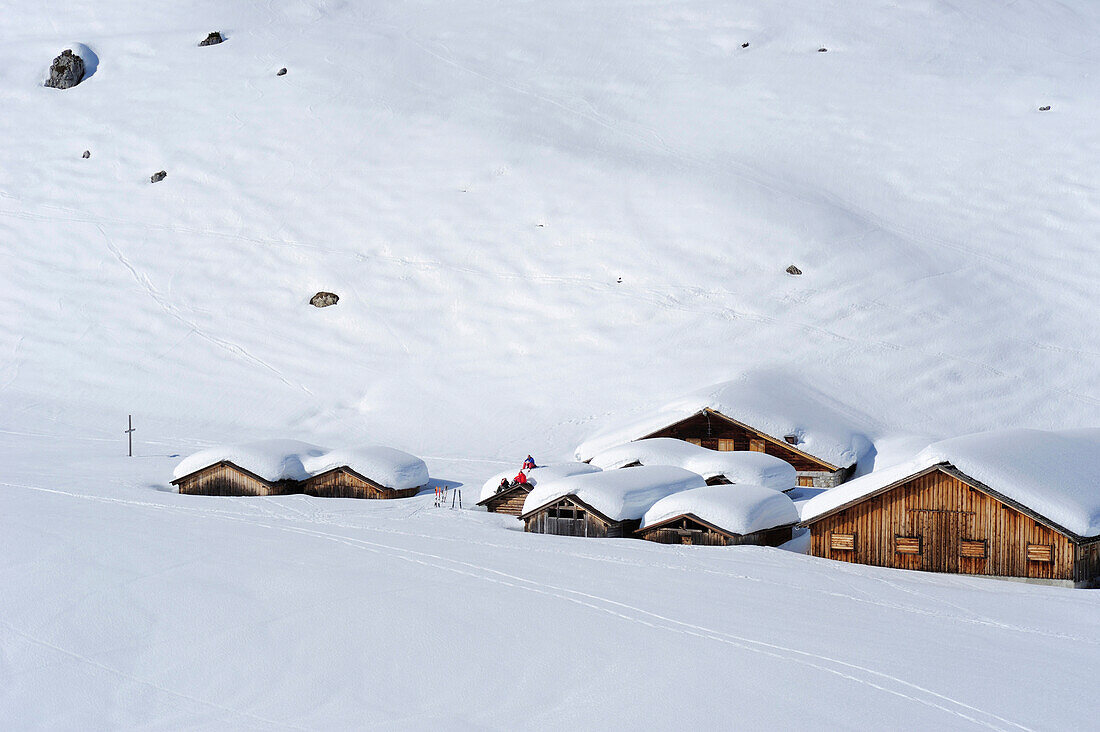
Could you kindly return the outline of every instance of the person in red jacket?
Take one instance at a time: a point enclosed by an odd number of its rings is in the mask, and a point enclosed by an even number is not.
[[[528,481],[527,482],[527,477],[523,471],[521,470],[517,475],[514,480],[515,484],[522,485],[526,485]]]

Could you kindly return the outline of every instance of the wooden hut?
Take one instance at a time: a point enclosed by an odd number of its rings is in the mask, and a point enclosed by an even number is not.
[[[606,538],[629,537],[639,527],[642,515],[653,503],[672,493],[706,485],[701,476],[680,468],[668,466],[643,466],[619,471],[603,471],[572,476],[553,481],[541,481],[526,497],[521,517],[525,531],[558,535]]]
[[[781,459],[794,467],[797,472],[797,486],[831,487],[846,481],[854,468],[854,462],[847,465],[838,465],[816,456],[799,447],[799,437],[793,434],[786,437],[776,437],[739,421],[714,409],[706,408],[696,414],[664,427],[647,435],[642,439],[657,438],[674,438],[715,451],[750,451],[763,453]]]
[[[656,502],[644,515],[636,534],[640,538],[658,543],[715,546],[727,546],[744,544],[778,546],[792,539],[794,527],[798,521],[798,512],[790,498],[770,488],[754,485],[722,485],[718,484],[676,493]]]
[[[1100,518],[1100,489],[1095,482],[1100,470],[1100,431],[1095,431],[1091,441],[1077,436],[1021,430],[951,439],[930,447],[914,462],[864,477],[806,502],[802,521],[811,530],[811,554],[824,558],[894,568],[1003,577],[1077,586],[1095,586],[1100,580]]]
[[[531,485],[518,484],[493,494],[479,501],[476,505],[484,507],[489,512],[502,513],[518,517],[521,515],[525,500],[532,487]]]
[[[524,530],[528,532],[580,537],[601,538],[617,538],[631,536],[640,524],[640,519],[614,519],[604,514],[574,495],[566,495],[523,514],[521,518],[524,522]]]
[[[339,466],[309,477],[301,483],[301,492],[309,495],[321,497],[375,499],[393,499],[415,496],[423,486],[417,486],[397,489],[388,487],[365,476],[347,466]]]
[[[177,466],[173,483],[182,493],[234,496],[259,496],[301,493],[322,497],[399,498],[414,495],[428,484],[428,471],[422,460],[401,451],[381,446],[363,447],[333,451],[296,440],[269,440],[260,442],[214,447],[189,456]]]
[[[648,527],[638,529],[636,533],[639,538],[657,543],[714,546],[727,546],[744,544],[770,546],[779,546],[791,540],[793,535],[793,525],[743,534],[728,531],[689,513],[673,517]]]
[[[181,494],[224,496],[259,496],[280,495],[297,492],[297,481],[290,480],[270,481],[227,460],[222,460],[184,475],[171,481]]]
[[[831,488],[850,479],[860,458],[870,453],[872,446],[850,409],[837,407],[831,400],[785,375],[762,373],[718,385],[683,398],[625,427],[605,431],[576,448],[577,459],[588,461],[601,452],[627,442],[665,438],[680,440],[718,452],[747,451],[763,453],[781,459],[795,468],[797,486]]]

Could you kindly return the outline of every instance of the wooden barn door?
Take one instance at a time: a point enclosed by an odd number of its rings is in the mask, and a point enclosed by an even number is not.
[[[959,557],[962,536],[968,535],[970,514],[961,512],[941,511],[920,511],[920,534],[922,538],[922,569],[926,571],[958,573],[959,569]]]

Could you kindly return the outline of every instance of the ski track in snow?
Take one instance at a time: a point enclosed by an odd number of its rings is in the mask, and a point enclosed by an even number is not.
[[[186,326],[193,333],[236,356],[240,357],[273,373],[287,386],[299,388],[307,394],[313,394],[304,384],[293,382],[286,377],[284,373],[269,363],[251,353],[241,345],[209,334],[182,314],[159,292],[146,275],[140,272],[123,254],[114,243],[101,224],[96,224],[97,229],[105,240],[107,247],[112,254],[133,277],[142,288],[157,304],[165,313]]]
[[[292,519],[271,509],[270,500],[248,504],[258,507],[262,516],[252,518],[236,512],[195,508],[77,493],[24,484],[0,482],[3,486],[30,490],[85,500],[193,515],[202,515],[271,530],[301,534],[505,586],[518,590],[549,596],[633,623],[725,644],[744,650],[807,666],[887,694],[939,710],[976,725],[999,730],[1011,728],[1025,730],[1030,728],[899,677],[857,664],[796,648],[720,631],[650,612],[642,608],[606,597],[555,585],[542,583],[482,565],[415,550],[299,526],[269,523],[270,519],[316,521],[304,514]],[[57,650],[134,681],[159,688],[169,694],[173,692],[44,642]],[[1032,631],[998,623],[983,623],[995,627],[1022,632]],[[883,607],[909,611],[914,609],[888,603],[875,602]],[[356,526],[356,530],[388,533],[371,527]],[[224,709],[265,722],[271,721],[234,710]],[[972,619],[942,616],[946,619],[973,623]],[[893,583],[884,582],[895,589],[908,592]],[[13,632],[25,635],[13,626]]]

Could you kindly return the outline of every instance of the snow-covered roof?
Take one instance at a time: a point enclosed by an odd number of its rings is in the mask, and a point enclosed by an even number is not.
[[[338,467],[346,467],[385,487],[400,490],[425,485],[429,480],[427,468],[422,460],[405,452],[384,446],[372,446],[332,450],[298,440],[276,439],[233,445],[220,445],[195,453],[177,464],[172,477],[178,479],[223,461],[229,462],[270,482],[285,480],[303,480]]]
[[[673,438],[649,438],[626,443],[601,452],[591,457],[591,464],[606,470],[621,468],[636,463],[643,465],[672,465],[697,473],[706,479],[723,476],[735,484],[745,483],[762,485],[780,491],[792,489],[796,484],[797,471],[788,463],[777,457],[763,453],[746,451],[716,451]]]
[[[658,500],[679,491],[705,486],[705,481],[697,474],[674,466],[642,466],[621,470],[596,472],[570,476],[552,480],[544,480],[529,493],[524,504],[523,513],[527,513],[567,495],[572,495],[613,521],[638,519]]]
[[[600,452],[620,444],[645,437],[706,409],[716,411],[780,441],[788,435],[797,435],[798,442],[793,448],[840,468],[851,466],[870,452],[873,446],[867,435],[871,431],[869,419],[788,375],[780,372],[766,371],[747,374],[738,379],[706,388],[676,400],[628,424],[599,432],[579,446],[575,453],[576,459],[587,461]]]
[[[956,437],[932,444],[911,460],[871,473],[829,490],[807,501],[802,507],[802,521],[809,521],[870,495],[935,465],[948,463],[965,475],[1079,537],[1100,536],[1100,428],[1054,432],[1023,429],[1010,429]]]
[[[645,528],[685,514],[690,514],[717,527],[734,534],[747,534],[768,529],[798,523],[799,517],[795,505],[787,495],[764,486],[756,485],[716,485],[692,489],[673,494],[658,501],[645,512],[641,526]]]
[[[600,468],[586,463],[574,462],[563,463],[541,466],[531,470],[524,471],[531,486],[537,485],[540,481],[544,482],[574,475],[599,472]],[[486,481],[482,486],[479,501],[490,497],[496,493],[502,479],[512,480],[520,471],[516,469],[498,473]]]
[[[285,480],[303,480],[310,475],[304,466],[304,461],[322,455],[326,450],[316,445],[292,439],[274,439],[231,445],[219,445],[192,454],[177,465],[173,473],[173,478],[178,479],[223,461],[229,462],[270,482]]]
[[[426,485],[429,480],[428,469],[423,460],[406,452],[385,446],[375,445],[331,450],[315,457],[311,456],[302,462],[309,475],[318,475],[338,467],[346,467],[384,487],[396,490],[404,490]]]

